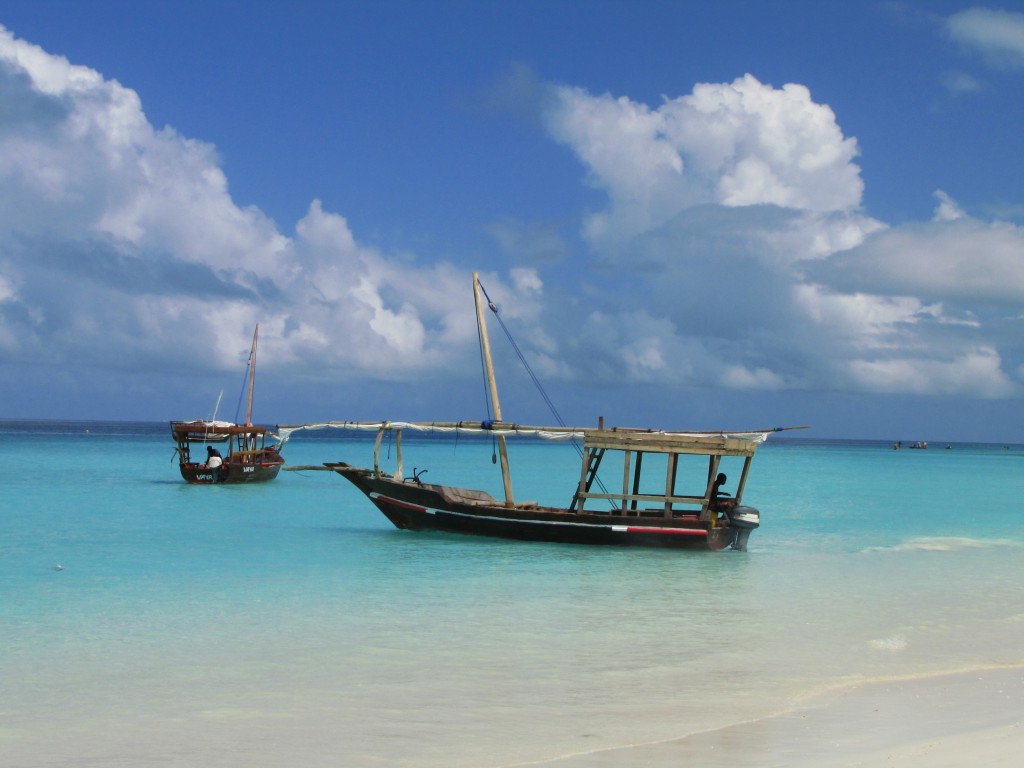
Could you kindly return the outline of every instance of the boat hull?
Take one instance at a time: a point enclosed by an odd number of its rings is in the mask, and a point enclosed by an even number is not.
[[[466,503],[452,498],[461,491],[443,486],[423,485],[374,476],[371,471],[342,464],[328,464],[330,468],[347,479],[368,497],[398,529],[436,531],[531,541],[600,545],[653,547],[700,550],[721,550],[733,544],[737,531],[724,520],[712,524],[692,516],[671,517],[605,514],[578,512],[531,505],[519,505],[509,508],[495,500]]]
[[[217,469],[208,468],[205,464],[183,463],[179,464],[182,478],[190,484],[237,484],[266,482],[275,479],[285,462],[275,450],[253,461],[241,462],[226,461]]]

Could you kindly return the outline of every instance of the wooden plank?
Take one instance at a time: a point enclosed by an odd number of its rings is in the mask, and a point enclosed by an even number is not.
[[[636,493],[624,495],[617,493],[603,493],[590,492],[581,494],[581,498],[590,499],[599,499],[622,500],[633,502],[648,502],[660,504],[665,504],[670,502],[674,504],[691,504],[704,506],[704,498],[693,496],[667,496],[659,494],[646,494]],[[636,509],[635,505],[631,508]]]
[[[751,441],[726,438],[698,438],[663,435],[639,435],[624,433],[605,432],[600,434],[593,433],[586,436],[584,446],[624,451],[631,450],[658,453],[670,453],[696,455],[716,455],[751,456],[756,452],[757,444]]]

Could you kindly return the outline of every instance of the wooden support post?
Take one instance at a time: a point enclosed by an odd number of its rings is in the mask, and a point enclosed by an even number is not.
[[[699,515],[699,520],[710,520],[713,528],[717,517],[717,511],[713,512],[710,508],[710,500],[713,489],[713,485],[718,473],[721,457],[717,455],[711,455],[709,459],[708,480],[701,509]]]
[[[399,481],[403,480],[403,468],[401,444],[402,442],[402,430],[398,429],[396,432],[396,452],[397,466],[396,471],[393,476],[394,480]]]
[[[381,475],[380,464],[380,449],[383,436],[387,428],[386,423],[385,423],[380,426],[375,442],[374,451],[374,475],[378,477]]]
[[[735,496],[736,504],[739,505],[741,501],[750,466],[752,461],[752,457],[748,455],[745,459],[740,479]]]
[[[642,451],[637,451],[636,465],[634,471],[634,480],[633,484],[632,495],[635,496],[639,494],[639,489],[642,465],[643,453]],[[634,498],[630,503],[630,509],[635,511],[637,508],[637,500]]]
[[[621,514],[625,515],[627,512],[627,497],[629,493],[629,486],[631,463],[631,458],[632,452],[627,449],[624,453],[624,464],[622,489]]]
[[[592,449],[584,449],[582,456],[581,473],[577,491],[569,510],[574,510],[578,502],[579,511],[583,511],[586,502],[587,480],[588,470],[592,460]]]
[[[669,519],[672,515],[673,505],[670,499],[674,494],[676,478],[677,464],[678,455],[670,452],[667,456],[666,487],[665,493],[666,499],[664,506],[664,516]]]

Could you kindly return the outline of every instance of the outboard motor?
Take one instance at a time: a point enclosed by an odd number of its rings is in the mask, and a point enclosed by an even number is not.
[[[759,525],[760,515],[758,509],[748,506],[737,506],[727,513],[730,525],[735,529],[735,536],[730,548],[741,551],[746,551],[748,539],[752,530],[756,529]]]

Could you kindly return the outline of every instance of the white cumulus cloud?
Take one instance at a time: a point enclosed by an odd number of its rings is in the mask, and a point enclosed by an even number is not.
[[[1024,238],[1017,225],[973,219],[947,194],[939,190],[934,220],[891,227],[861,211],[863,188],[855,138],[845,137],[831,108],[814,102],[807,88],[792,83],[776,89],[748,75],[729,83],[696,85],[692,93],[652,107],[607,95],[594,96],[578,88],[559,87],[547,121],[553,137],[570,146],[588,171],[590,184],[607,192],[607,207],[588,218],[584,232],[607,270],[629,270],[646,309],[641,326],[633,309],[601,314],[603,333],[582,336],[592,360],[623,358],[625,376],[670,375],[680,382],[742,388],[790,387],[1001,396],[1015,392],[997,345],[1010,335],[996,308],[1024,301]],[[684,350],[689,364],[665,351]]]
[[[546,121],[553,136],[570,146],[590,172],[590,183],[608,192],[611,209],[591,217],[586,231],[592,240],[634,236],[660,226],[685,209],[701,203],[741,206],[769,204],[813,212],[851,211],[860,205],[863,188],[859,168],[852,162],[857,153],[856,141],[843,136],[831,108],[814,102],[806,87],[790,83],[778,90],[747,75],[730,83],[697,85],[689,95],[667,100],[655,109],[620,96],[592,95],[578,88],[559,87]]]
[[[777,390],[809,388],[1003,397],[1015,393],[1024,365],[1017,337],[1024,291],[1024,234],[1016,224],[972,218],[950,195],[939,191],[933,220],[890,225],[866,213],[856,139],[843,134],[838,116],[799,83],[773,87],[748,74],[727,83],[699,83],[688,94],[653,105],[567,86],[549,87],[545,120],[552,137],[572,150],[605,202],[581,221],[589,263],[563,264],[574,255],[551,223],[522,221],[512,214],[489,225],[498,243],[531,253],[507,272],[487,271],[483,282],[539,374],[601,386],[643,384]],[[477,362],[468,271],[441,257],[386,253],[361,241],[345,216],[313,200],[289,236],[259,209],[235,204],[215,146],[148,123],[138,94],[100,74],[47,52],[0,29],[0,355],[8,364],[54,366],[74,360],[109,370],[237,370],[259,321],[263,365],[321,379],[419,380]]]
[[[290,238],[257,208],[236,205],[214,146],[149,124],[138,94],[95,71],[50,54],[0,28],[0,320],[0,348],[10,359],[75,360],[102,365],[236,369],[256,322],[260,322],[263,366],[286,366],[298,373],[393,377],[428,369],[470,350],[474,338],[468,275],[441,261],[425,267],[407,258],[387,255],[359,244],[345,218],[313,202]],[[543,287],[536,275],[525,269],[511,280],[491,275],[491,285],[509,297],[522,290],[535,304]]]

